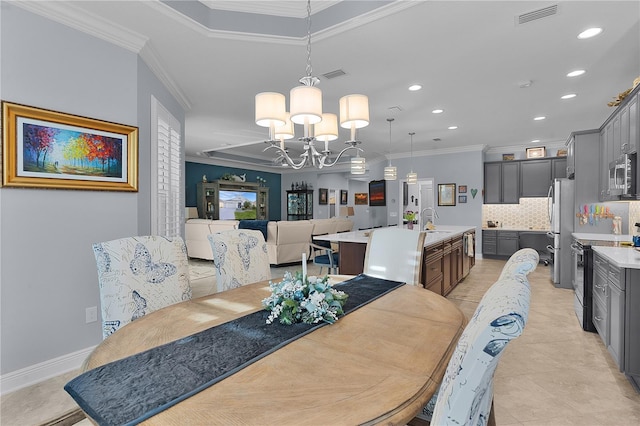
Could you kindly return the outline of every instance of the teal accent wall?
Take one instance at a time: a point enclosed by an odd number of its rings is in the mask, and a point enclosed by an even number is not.
[[[196,194],[197,183],[201,182],[203,175],[206,175],[208,181],[215,181],[227,173],[238,175],[246,174],[246,182],[257,182],[257,176],[266,180],[265,186],[269,188],[269,220],[280,220],[281,216],[281,175],[276,173],[263,172],[246,169],[237,168],[190,162],[186,162],[185,175],[185,206],[189,207],[193,207],[197,206],[197,198]]]

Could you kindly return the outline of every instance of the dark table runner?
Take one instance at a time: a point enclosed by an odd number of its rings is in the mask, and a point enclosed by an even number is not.
[[[139,423],[220,381],[254,362],[312,331],[327,324],[308,324],[300,323],[288,326],[277,323],[266,325],[269,312],[262,310],[213,327],[195,334],[99,367],[86,372],[67,383],[64,388],[74,399],[85,413],[101,425],[131,425]],[[375,278],[362,274],[333,287],[350,295],[344,306],[345,315],[404,284],[399,282]]]

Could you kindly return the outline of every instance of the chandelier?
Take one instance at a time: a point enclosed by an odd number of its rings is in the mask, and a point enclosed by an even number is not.
[[[416,184],[417,182],[417,173],[414,172],[412,166],[413,168],[413,135],[415,135],[415,132],[411,132],[409,133],[411,140],[411,170],[406,176],[406,183],[409,184]]]
[[[307,54],[306,75],[298,81],[302,84],[290,90],[290,111],[286,113],[285,96],[274,92],[265,92],[257,94],[255,98],[255,121],[257,125],[269,128],[268,146],[262,151],[275,150],[279,156],[274,160],[284,166],[298,170],[306,166],[312,166],[320,169],[334,166],[347,151],[353,150],[356,154],[350,161],[352,174],[365,174],[365,158],[360,156],[362,149],[357,146],[362,142],[356,139],[356,130],[365,127],[369,124],[368,96],[359,94],[347,95],[339,99],[340,127],[350,129],[351,139],[345,142],[346,146],[335,155],[329,148],[329,142],[338,139],[338,117],[334,114],[322,112],[322,91],[318,88],[319,78],[312,76],[311,55],[311,11],[310,0],[307,0]],[[284,141],[295,137],[294,124],[303,125],[304,133],[298,140],[303,142],[303,152],[296,161],[289,154]]]

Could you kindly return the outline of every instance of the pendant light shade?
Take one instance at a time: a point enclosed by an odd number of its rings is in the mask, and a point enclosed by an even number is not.
[[[358,175],[366,174],[365,173],[365,158],[361,157],[359,155],[351,158],[351,174]]]
[[[396,180],[397,178],[397,169],[394,165],[393,167],[391,163],[389,160],[389,165],[384,168],[384,179],[387,180]],[[391,151],[391,123],[395,120],[392,118],[386,118],[389,123],[389,154]]]
[[[283,94],[272,92],[263,92],[257,94],[255,97],[255,120],[256,124],[262,127],[281,126],[285,124],[286,108],[285,96]]]
[[[293,88],[290,92],[290,118],[293,123],[298,124],[316,124],[322,120],[322,91],[317,87],[301,85]]]
[[[281,126],[277,126],[274,133],[275,139],[279,140],[283,139],[284,140],[292,139],[295,135],[294,126],[293,122],[291,122],[289,113],[286,113],[285,118],[285,124]]]
[[[417,182],[417,173],[413,172],[412,166],[413,162],[413,136],[416,132],[411,132],[409,133],[411,140],[411,171],[407,174],[406,179],[407,184],[416,184]]]
[[[324,141],[332,141],[338,139],[338,132],[337,115],[330,113],[322,113],[322,121],[314,125],[314,135],[317,140]]]

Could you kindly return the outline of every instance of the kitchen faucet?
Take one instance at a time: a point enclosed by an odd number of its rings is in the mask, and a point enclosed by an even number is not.
[[[432,214],[431,215],[431,222],[435,227],[435,218],[439,218],[439,217],[436,210],[432,207],[425,207],[421,212],[420,217],[420,221],[422,224],[422,219],[424,216],[424,212],[428,210],[431,210]],[[419,229],[423,230],[426,225],[426,223]]]

